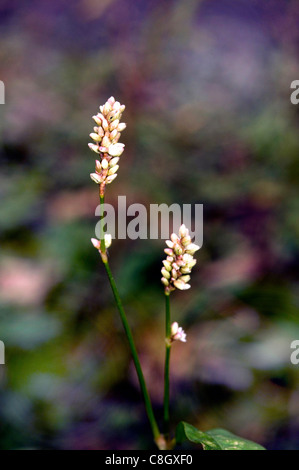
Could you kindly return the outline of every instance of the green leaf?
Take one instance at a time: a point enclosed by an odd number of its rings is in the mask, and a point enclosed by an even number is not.
[[[201,444],[204,450],[266,450],[261,445],[239,437],[223,429],[215,429],[205,432],[200,431],[193,426],[182,421],[177,427],[176,432],[176,441],[178,444],[186,440],[197,444]]]
[[[221,448],[214,439],[207,434],[199,430],[193,426],[185,422],[180,422],[176,429],[176,442],[179,444],[186,440],[187,440],[196,444],[201,444],[204,450],[221,450]]]
[[[239,437],[228,431],[224,429],[214,429],[207,431],[206,435],[207,434],[215,440],[222,450],[266,450],[265,448],[258,444],[252,441]]]

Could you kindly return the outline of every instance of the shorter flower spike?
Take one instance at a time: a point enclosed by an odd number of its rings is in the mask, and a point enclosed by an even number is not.
[[[168,294],[176,288],[180,290],[186,290],[191,287],[189,283],[191,270],[196,263],[196,261],[193,257],[194,253],[200,248],[192,242],[189,232],[185,225],[182,225],[179,230],[179,236],[173,233],[170,238],[170,240],[166,240],[167,249],[163,249],[167,256],[165,261],[163,259],[163,266],[161,272],[163,277],[162,277],[161,281],[165,287],[165,293]]]
[[[171,326],[171,341],[177,341],[186,342],[186,334],[183,329],[182,326],[181,328],[177,322],[173,322]]]

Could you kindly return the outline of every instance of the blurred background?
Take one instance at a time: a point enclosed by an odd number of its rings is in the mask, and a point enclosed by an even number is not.
[[[187,330],[188,342],[173,345],[171,375],[171,411],[173,427],[183,419],[204,430],[221,426],[272,449],[299,449],[299,366],[290,364],[290,342],[299,338],[297,266],[299,256],[298,141],[299,107],[290,104],[290,83],[299,78],[299,6],[297,1],[171,0],[76,0],[72,2],[64,0],[19,2],[2,0],[0,8],[0,78],[6,85],[6,104],[0,107],[1,118],[0,233],[0,338],[6,345],[6,366],[0,366],[0,449],[139,449],[154,448],[129,350],[99,256],[90,243],[95,230],[98,193],[88,174],[94,170],[94,157],[87,146],[93,125],[91,117],[111,94],[127,106],[123,119],[128,124],[121,140],[126,145],[117,180],[108,188],[107,201],[116,205],[118,195],[126,195],[128,203],[204,204],[204,241],[192,279],[192,290],[172,294],[172,317]],[[111,263],[130,321],[159,423],[162,417],[164,342],[164,299],[160,276],[164,240],[115,240],[110,251]]]

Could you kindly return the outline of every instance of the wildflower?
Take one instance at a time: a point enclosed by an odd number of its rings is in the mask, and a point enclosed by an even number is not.
[[[105,186],[113,181],[116,177],[119,166],[117,164],[124,150],[124,144],[118,142],[122,132],[126,127],[126,123],[120,123],[120,120],[125,107],[113,98],[115,97],[110,97],[104,105],[100,107],[100,113],[92,117],[97,125],[93,128],[93,132],[89,134],[93,142],[88,144],[89,148],[98,155],[98,161],[96,159],[95,172],[90,174],[91,179],[96,183],[100,185],[100,194],[103,195],[105,191]]]
[[[163,266],[161,270],[162,276],[163,276],[161,280],[165,288],[165,293],[169,293],[175,289],[186,290],[191,287],[189,283],[190,279],[190,275],[192,268],[196,264],[196,260],[193,257],[194,253],[200,248],[196,245],[192,241],[188,230],[183,223],[179,230],[179,236],[173,233],[170,238],[170,240],[166,240],[167,247],[164,251],[167,256],[165,260],[163,260]]]
[[[104,235],[105,249],[107,249],[111,246],[112,242],[112,238],[111,234],[106,234]],[[101,244],[100,240],[93,238],[92,237],[91,241],[93,245],[96,249],[100,251],[101,245]]]
[[[171,341],[177,341],[186,342],[186,334],[183,329],[182,326],[181,328],[177,322],[173,322],[171,326]]]

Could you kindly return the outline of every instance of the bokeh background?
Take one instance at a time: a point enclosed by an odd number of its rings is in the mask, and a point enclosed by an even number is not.
[[[129,203],[204,203],[204,241],[192,279],[192,290],[172,295],[172,318],[179,321],[187,331],[188,343],[174,346],[171,374],[171,406],[173,427],[183,418],[203,430],[221,426],[273,449],[299,449],[299,367],[290,363],[290,342],[299,338],[298,291],[299,224],[298,214],[299,152],[299,107],[290,104],[290,83],[299,77],[299,6],[297,1],[223,0],[142,0],[62,0],[0,1],[0,78],[6,84],[6,104],[0,107],[1,119],[0,232],[1,246],[0,273],[0,338],[6,345],[6,366],[0,366],[0,449],[32,448],[41,449],[139,449],[154,448],[130,354],[99,257],[90,242],[98,219],[93,215],[98,202],[97,188],[88,175],[94,168],[94,157],[87,147],[93,123],[91,117],[111,94],[127,106],[124,116],[127,127],[122,140],[126,145],[117,180],[109,187],[108,202],[116,204],[118,195],[126,195]],[[162,416],[164,306],[160,275],[164,241],[115,240],[109,255],[133,331],[159,422]]]

